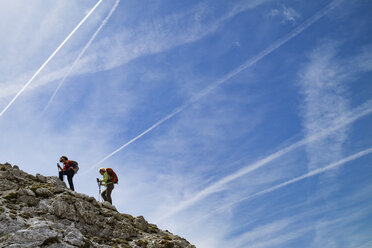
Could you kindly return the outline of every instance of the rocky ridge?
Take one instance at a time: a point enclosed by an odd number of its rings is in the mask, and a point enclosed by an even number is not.
[[[148,223],[142,216],[136,217],[118,212],[115,207],[108,203],[97,202],[95,198],[87,195],[74,192],[67,188],[65,184],[56,177],[48,177],[38,174],[34,176],[20,170],[17,165],[0,164],[0,247],[85,247],[120,247],[127,248],[131,247],[152,248],[196,248],[184,239],[169,232],[158,229],[156,225]]]

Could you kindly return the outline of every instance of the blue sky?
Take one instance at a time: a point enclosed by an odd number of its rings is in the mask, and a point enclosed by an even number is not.
[[[122,1],[116,0],[94,1],[90,0],[62,1],[33,0],[27,5],[18,0],[0,2],[0,64],[0,162],[9,162],[32,174],[57,175],[57,160],[62,154],[78,161],[81,169],[74,179],[76,191],[95,196],[99,193],[95,181],[100,167],[112,167],[119,175],[119,184],[113,192],[113,202],[119,211],[135,215],[143,215],[146,219],[187,239],[198,247],[287,247],[331,247],[366,248],[372,246],[372,186],[371,182],[372,134],[372,66],[371,3],[367,1],[273,1],[269,0],[197,1]],[[79,28],[69,36],[80,22]]]

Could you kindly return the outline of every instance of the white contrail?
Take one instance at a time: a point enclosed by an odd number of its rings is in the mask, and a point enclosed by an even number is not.
[[[41,66],[30,79],[16,95],[2,111],[0,114],[0,118],[14,102],[23,92],[32,82],[34,79],[50,61],[58,52],[71,37],[87,19],[101,3],[104,0],[99,0],[94,6],[80,22],[65,39],[49,57]]]
[[[332,163],[325,167],[314,170],[311,171],[301,176],[292,179],[285,182],[269,188],[248,196],[240,199],[226,206],[224,206],[223,209],[230,207],[240,202],[248,200],[274,191],[299,181],[325,172],[352,161],[372,153],[372,147],[369,148],[352,155],[351,155],[336,162]],[[219,210],[223,208],[221,208],[220,209],[216,209],[217,212]]]
[[[146,134],[161,124],[184,110],[191,105],[196,102],[201,98],[208,94],[213,90],[220,85],[233,77],[242,71],[252,66],[265,57],[302,32],[338,5],[342,0],[335,0],[314,15],[308,19],[294,30],[274,43],[264,50],[257,55],[250,59],[240,66],[234,70],[212,84],[197,94],[184,104],[176,109],[143,132],[114,151],[98,162],[91,168],[95,168],[109,158]]]
[[[116,0],[116,1],[109,13],[98,28],[84,47],[81,51],[78,56],[70,67],[68,71],[61,80],[52,95],[43,111],[44,114],[46,110],[47,110],[54,98],[66,79],[70,74],[77,64],[81,58],[82,56],[89,47],[100,31],[110,18],[116,9],[120,1],[121,0]]]
[[[363,104],[350,113],[340,118],[336,121],[334,126],[324,130],[315,135],[306,138],[292,144],[276,152],[271,154],[260,160],[252,164],[246,166],[236,172],[229,175],[223,178],[202,190],[191,198],[182,202],[177,206],[170,210],[168,210],[166,214],[159,219],[161,220],[167,218],[172,215],[190,206],[212,194],[221,191],[225,185],[243,176],[256,170],[278,158],[286,154],[311,142],[318,140],[347,125],[354,122],[359,119],[367,115],[372,113],[372,101],[368,101]]]

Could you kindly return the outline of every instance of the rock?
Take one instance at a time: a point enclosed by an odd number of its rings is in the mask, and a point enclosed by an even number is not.
[[[58,177],[54,176],[45,177],[47,178],[47,183],[57,186],[61,186],[62,187],[67,188],[65,182],[61,181]]]
[[[6,244],[21,245],[21,247],[37,247],[46,243],[50,243],[50,241],[57,242],[59,234],[55,231],[50,229],[49,225],[47,223],[43,222],[34,221],[33,225],[26,229],[22,229],[12,233],[3,239],[1,243]]]
[[[2,165],[7,169],[11,169],[12,167],[13,166],[9,163],[7,162],[4,164]]]
[[[16,167],[9,164],[0,165],[0,247],[52,247],[56,248],[83,247],[98,247],[102,248],[117,247],[131,247],[164,248],[168,247],[179,248],[195,248],[185,240],[168,232],[158,229],[156,225],[150,224],[141,216],[135,218],[128,214],[120,214],[115,207],[108,202],[98,203],[94,197],[72,191],[66,188],[66,184],[57,177],[48,177],[38,174],[34,176],[30,175]]]
[[[94,224],[95,223],[95,219],[91,217],[98,215],[98,212],[94,206],[90,203],[86,201],[83,201],[79,200],[81,201],[76,201],[74,204],[77,214],[77,215],[80,220],[90,224]]]
[[[37,207],[37,210],[42,212],[45,213],[51,213],[53,212],[52,207],[50,201],[51,200],[45,199],[44,199],[40,201]]]
[[[24,222],[19,221],[11,218],[7,215],[9,214],[3,214],[0,218],[0,245],[1,243],[2,238],[8,234],[9,234],[22,229],[27,228],[27,227]]]
[[[0,176],[0,191],[6,191],[14,189],[17,189],[18,185],[18,184],[7,179],[1,178],[1,174]]]
[[[54,194],[56,194],[63,193],[66,189],[67,188],[59,185],[57,186],[55,186],[51,188],[51,192]]]
[[[76,212],[74,207],[69,204],[64,200],[60,198],[57,198],[57,199],[53,201],[51,208],[51,214],[61,218],[65,218],[71,220],[75,220],[77,217]]]
[[[36,175],[37,182],[38,181],[42,183],[47,183],[47,178],[46,177],[41,175],[38,173]]]
[[[11,172],[11,174],[15,176],[18,180],[19,181],[25,181],[26,179],[26,182],[29,175],[30,177],[30,175],[23,171],[18,168],[19,169],[15,170],[13,169]],[[31,181],[30,183],[32,183]]]
[[[38,204],[39,200],[39,198],[38,200],[35,196],[23,195],[21,196],[19,196],[18,201],[25,204],[25,205],[30,206],[36,206]]]
[[[27,188],[23,188],[19,190],[18,193],[21,197],[22,196],[24,195],[36,197],[36,194],[31,190]]]
[[[72,245],[80,247],[84,245],[85,244],[84,240],[84,236],[81,233],[81,232],[76,229],[72,229],[74,230],[70,230],[64,238],[63,240],[67,243]]]
[[[134,224],[137,228],[141,230],[146,231],[148,230],[148,223],[144,218],[143,216],[139,216],[134,219]]]
[[[114,211],[117,211],[115,207],[113,205],[106,201],[105,201],[101,203],[101,206]]]
[[[31,181],[36,181],[37,180],[35,176],[28,174],[27,173],[26,179],[33,180]]]
[[[37,196],[42,197],[48,197],[52,195],[53,193],[49,190],[45,188],[37,188],[35,192]]]

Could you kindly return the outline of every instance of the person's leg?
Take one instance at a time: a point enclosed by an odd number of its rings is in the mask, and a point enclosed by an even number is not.
[[[114,184],[112,183],[107,185],[107,190],[106,188],[107,194],[106,192],[108,203],[109,201],[111,205],[112,204],[112,200],[111,195],[112,191],[114,188]]]
[[[108,201],[107,197],[106,196],[107,188],[104,190],[103,191],[101,194],[102,197],[104,201]]]
[[[59,178],[62,182],[63,180],[63,171],[59,171]]]
[[[68,170],[67,172],[67,176],[69,184],[71,190],[74,191],[74,187],[72,177],[73,179],[74,173],[72,170]]]

